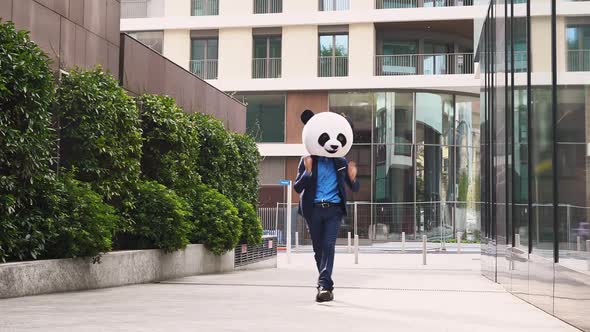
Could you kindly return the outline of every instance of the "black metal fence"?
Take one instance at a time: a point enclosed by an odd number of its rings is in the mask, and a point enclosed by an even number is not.
[[[267,260],[277,256],[277,240],[276,236],[263,236],[263,243],[255,246],[247,245],[248,244],[239,245],[235,250],[235,267],[239,267]]]

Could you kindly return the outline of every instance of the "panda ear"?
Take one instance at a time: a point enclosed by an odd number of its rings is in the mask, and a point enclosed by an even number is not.
[[[306,109],[301,115],[301,120],[304,124],[308,124],[307,123],[314,115],[313,111]]]

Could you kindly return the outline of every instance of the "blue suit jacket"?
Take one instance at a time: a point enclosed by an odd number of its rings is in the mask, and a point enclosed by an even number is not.
[[[312,175],[307,174],[304,163],[304,158],[301,159],[299,164],[298,171],[294,186],[295,191],[300,194],[299,212],[305,219],[310,219],[313,211],[314,203],[317,187],[317,174],[318,156],[311,156],[313,160]],[[360,187],[358,180],[352,182],[348,174],[348,161],[344,158],[334,158],[334,165],[337,176],[338,189],[341,200],[340,204],[344,215],[346,215],[346,196],[345,183],[350,187],[353,192],[357,192]]]

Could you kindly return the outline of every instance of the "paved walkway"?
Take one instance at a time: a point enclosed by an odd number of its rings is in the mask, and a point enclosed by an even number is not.
[[[160,284],[150,284],[92,291],[0,300],[0,331],[240,331],[364,331],[479,331],[573,331],[577,330],[507,293],[501,287],[479,276],[479,255],[431,254],[427,267],[421,266],[421,256],[416,254],[365,254],[360,256],[360,265],[354,265],[351,254],[337,254],[335,278],[336,285],[335,302],[324,304],[314,304],[315,291],[313,287],[316,274],[311,253],[293,254],[292,264],[288,265],[284,254],[280,254],[279,269],[239,272],[229,274],[191,277]]]

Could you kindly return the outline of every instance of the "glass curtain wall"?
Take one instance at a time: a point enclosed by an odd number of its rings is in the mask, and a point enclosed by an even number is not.
[[[348,159],[360,162],[359,175],[370,186],[364,185],[360,193],[353,196],[354,201],[373,202],[359,206],[359,231],[371,241],[387,241],[398,240],[404,231],[408,240],[419,240],[423,234],[435,241],[452,239],[457,231],[463,232],[465,240],[478,241],[480,220],[478,207],[479,145],[480,127],[479,101],[477,97],[425,92],[380,91],[369,93],[333,93],[329,95],[330,111],[345,114],[351,119],[355,127],[354,145]]]
[[[590,77],[583,67],[584,59],[578,56],[572,57],[572,53],[584,53],[589,35],[586,30],[590,23],[590,12],[585,13],[582,2],[574,17],[560,14],[559,6],[566,1],[559,0],[537,1],[493,1],[490,6],[479,44],[479,58],[482,82],[481,99],[481,169],[480,194],[482,201],[482,273],[519,297],[583,330],[590,330],[588,299],[590,295],[590,238],[589,223],[590,215],[589,146]]]

